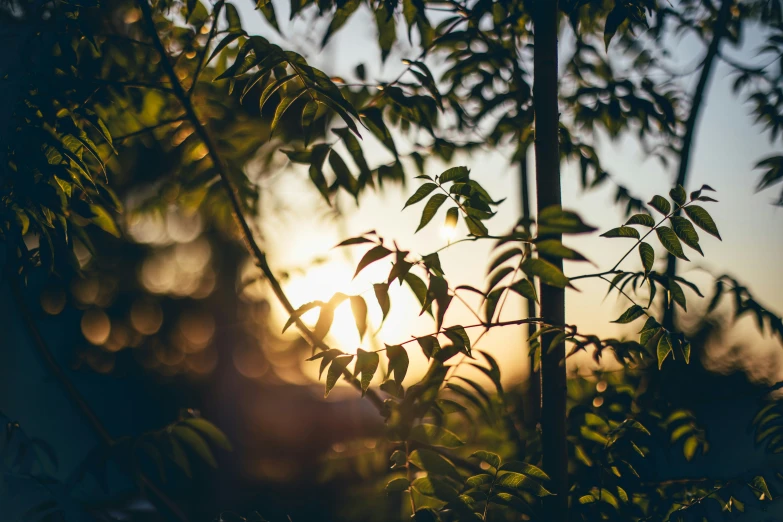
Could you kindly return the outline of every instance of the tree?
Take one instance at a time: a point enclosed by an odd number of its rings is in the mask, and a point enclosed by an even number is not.
[[[656,291],[685,308],[684,287],[699,290],[682,276],[654,271],[655,250],[647,238],[654,232],[665,251],[684,260],[683,244],[701,252],[696,227],[720,239],[718,228],[701,204],[712,201],[708,185],[687,195],[682,183],[646,204],[662,216],[658,221],[626,187],[618,186],[616,199],[624,204],[630,219],[602,236],[636,239],[625,255],[610,269],[569,279],[562,261],[586,261],[586,257],[563,244],[562,236],[595,231],[579,215],[562,208],[560,162],[579,159],[584,187],[610,180],[592,141],[599,130],[615,137],[633,130],[652,149],[678,142],[682,125],[678,92],[655,84],[646,76],[661,63],[636,45],[632,32],[656,15],[660,33],[667,15],[692,25],[690,3],[661,9],[653,2],[431,2],[371,2],[382,60],[390,55],[402,20],[422,51],[393,82],[367,83],[364,68],[357,68],[358,88],[317,69],[301,55],[245,31],[235,5],[220,0],[208,9],[203,3],[141,1],[116,7],[132,15],[127,29],[118,30],[102,12],[61,2],[22,14],[52,30],[39,37],[41,64],[17,73],[23,91],[12,115],[16,133],[4,152],[2,239],[10,261],[6,273],[22,307],[20,278],[43,268],[65,275],[80,271],[73,238],[90,247],[90,224],[120,236],[113,214],[121,204],[99,172],[125,172],[123,156],[105,161],[118,148],[132,148],[150,134],[171,150],[184,143],[175,173],[160,178],[227,228],[229,213],[251,259],[290,317],[285,329],[296,325],[326,377],[326,395],[343,378],[372,403],[384,419],[393,472],[387,491],[405,491],[415,520],[486,520],[519,512],[533,518],[557,520],[601,518],[619,520],[671,517],[681,497],[708,489],[692,482],[648,486],[636,472],[636,459],[648,457],[656,435],[684,441],[683,454],[689,461],[706,443],[690,413],[651,397],[647,414],[617,386],[613,410],[590,409],[586,394],[567,404],[566,358],[589,349],[597,361],[608,349],[619,363],[640,369],[691,360],[691,341],[668,320],[657,321]],[[423,181],[405,207],[425,201],[418,229],[426,227],[447,202],[446,225],[466,224],[469,242],[496,241],[487,290],[455,285],[443,273],[438,250],[419,257],[372,232],[345,240],[340,246],[368,246],[355,273],[375,262],[393,260],[388,277],[372,286],[375,300],[385,316],[390,310],[389,285],[406,283],[435,322],[434,333],[374,351],[351,352],[328,344],[336,306],[350,299],[360,336],[367,330],[367,300],[361,295],[336,294],[327,302],[316,301],[294,308],[251,225],[258,193],[244,170],[266,139],[295,163],[307,165],[309,179],[328,204],[345,192],[358,202],[364,190],[406,180],[411,161]],[[466,166],[453,166],[434,177],[424,169],[429,157],[452,163],[456,155],[483,146],[514,149],[513,161],[525,166],[531,141],[535,147],[537,210],[505,234],[491,233],[487,225],[501,203],[485,190]],[[471,332],[529,324],[531,359],[541,358],[542,434],[518,433],[501,382],[501,369],[491,355],[477,349]],[[600,278],[633,304],[615,322],[625,324],[646,318],[638,341],[599,338],[567,323],[565,297],[574,280]],[[675,148],[685,173],[700,104],[731,10],[727,0],[718,11],[710,47],[685,125],[682,148]],[[185,419],[169,428],[209,462],[211,455],[195,428],[219,446],[228,444],[221,432],[202,419]],[[291,17],[309,10],[329,20],[324,43],[364,4],[294,2]],[[776,135],[775,82],[763,70],[739,66],[743,80],[771,91],[753,98]],[[446,313],[465,291],[480,295],[484,314],[472,325],[448,324]],[[575,49],[565,74],[574,81],[565,89],[558,84],[558,38],[567,16]],[[467,457],[453,451],[462,446],[466,420],[503,433],[511,449],[480,435],[469,442],[478,450]],[[642,76],[638,80],[617,79],[605,51],[617,36],[623,59],[633,59]],[[540,306],[540,316],[501,320],[502,305],[511,293]],[[403,387],[413,340],[430,361],[427,373],[415,384]],[[760,501],[771,497],[763,475],[739,478],[716,487],[756,493]],[[360,137],[376,139],[394,159],[372,167]],[[743,292],[741,302],[780,334],[780,319]],[[98,432],[106,431],[62,375],[61,384]],[[465,360],[485,376],[495,391],[455,372]],[[144,473],[141,481],[175,517],[184,516]],[[256,5],[273,27],[278,25],[273,3]],[[436,60],[445,53],[445,70],[437,79],[426,62]],[[48,354],[33,319],[27,324],[42,355]],[[619,268],[636,251],[643,270]],[[383,356],[388,368],[378,389],[372,386]],[[301,317],[314,308],[321,314],[313,329]],[[645,307],[636,295],[646,284],[649,299]],[[442,21],[434,26],[429,18],[445,10]],[[763,187],[775,182],[777,173],[766,174]],[[760,2],[747,12],[770,9],[780,12]],[[33,236],[40,241],[33,249],[24,240]],[[127,112],[143,124],[131,126]],[[522,437],[540,442],[523,446]],[[239,121],[225,121],[228,111]]]

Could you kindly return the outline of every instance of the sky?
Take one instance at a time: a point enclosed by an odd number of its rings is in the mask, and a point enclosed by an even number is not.
[[[728,67],[717,66],[702,112],[686,190],[693,190],[706,183],[717,189],[716,200],[708,209],[721,230],[722,242],[702,232],[701,244],[706,257],[691,256],[692,263],[680,263],[681,274],[697,283],[705,294],[712,289],[712,279],[704,269],[715,274],[731,273],[750,288],[757,300],[773,310],[783,310],[783,280],[779,266],[783,248],[780,232],[783,221],[783,209],[772,205],[779,191],[754,192],[761,172],[752,169],[760,159],[779,151],[752,122],[748,106],[732,94]],[[333,292],[364,293],[370,303],[371,329],[380,326],[380,313],[372,297],[371,284],[386,278],[389,263],[377,262],[352,281],[353,269],[364,250],[331,249],[342,239],[373,229],[389,240],[396,240],[401,247],[422,255],[448,243],[440,226],[431,225],[415,235],[421,206],[400,211],[405,201],[415,190],[419,180],[410,180],[405,187],[389,186],[380,193],[369,191],[361,197],[358,207],[348,197],[338,201],[343,219],[332,219],[327,208],[307,213],[279,210],[259,216],[259,225],[269,246],[273,268],[307,267],[317,257],[329,261],[293,277],[285,285],[294,306],[316,299],[327,300]],[[317,47],[326,25],[297,20],[287,25],[286,6],[274,3],[287,40],[281,40],[248,2],[238,5],[245,29],[298,51],[326,73],[350,79],[358,62],[366,64],[369,79],[394,79],[403,66],[402,59],[418,55],[402,37],[401,44],[382,65],[371,14],[362,7],[324,49]],[[584,193],[579,186],[578,166],[566,165],[562,170],[564,207],[578,212],[600,232],[564,240],[566,244],[579,250],[601,270],[609,269],[634,244],[632,239],[600,239],[597,234],[624,223],[622,210],[613,203],[613,184]],[[655,194],[667,195],[675,177],[675,164],[666,168],[656,159],[647,159],[632,137],[613,142],[603,139],[598,148],[604,168],[646,202]],[[492,234],[508,231],[521,214],[518,201],[519,187],[516,168],[508,165],[508,150],[457,157],[450,165],[428,162],[428,174],[438,174],[450,166],[465,165],[494,198],[508,197],[488,226]],[[634,335],[638,325],[622,326],[609,323],[631,304],[613,294],[605,299],[607,284],[599,280],[581,280],[567,296],[567,322],[579,325],[579,331],[618,337]],[[396,343],[435,331],[431,319],[419,315],[416,300],[407,289],[392,289],[392,311],[376,339],[364,339],[364,349],[379,348],[379,342]],[[441,254],[444,270],[452,286],[463,284],[485,287],[485,268],[491,256],[491,241],[456,245]],[[262,189],[262,198],[283,200],[275,208],[319,208],[319,195],[311,188],[305,171],[289,166]],[[500,359],[506,379],[517,380],[528,374],[521,328],[507,328],[490,331],[478,345]],[[745,342],[760,354],[781,353],[780,346],[742,321],[723,336],[722,347]],[[359,342],[347,303],[338,311],[331,341],[345,351],[354,351]],[[753,57],[763,38],[759,31],[748,31],[743,47],[726,51],[733,56]],[[695,41],[676,41],[676,53],[686,65],[705,52]],[[454,303],[447,316],[447,323],[472,324],[478,322],[469,310]],[[510,297],[503,308],[503,319],[522,317],[522,302]],[[364,140],[370,165],[388,161],[380,147]],[[585,263],[566,263],[566,275],[599,271]],[[748,367],[759,378],[781,380],[783,375],[771,375],[769,367],[759,368],[748,361]],[[689,310],[697,310],[707,303],[688,292]],[[426,362],[419,353],[412,362],[412,374],[423,371]],[[636,255],[630,256],[621,267],[632,271],[641,268]],[[659,263],[663,263],[663,249],[656,247]],[[585,360],[576,360],[573,366],[590,366]],[[278,308],[279,321],[285,321],[285,313]],[[318,317],[313,313],[304,318],[312,322]],[[481,329],[470,330],[474,341]],[[315,369],[305,366],[309,375],[315,376]],[[444,209],[433,223],[442,222]],[[468,232],[460,227],[457,238]]]

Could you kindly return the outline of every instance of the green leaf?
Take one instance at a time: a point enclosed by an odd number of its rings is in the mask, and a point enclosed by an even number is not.
[[[539,277],[542,283],[559,288],[564,288],[570,285],[568,279],[562,271],[549,262],[539,258],[528,258],[522,263],[521,268],[528,277]]]
[[[340,155],[332,148],[329,155],[329,163],[335,175],[337,183],[345,189],[351,194],[357,197],[358,191],[358,183],[356,179],[350,171],[347,165]]]
[[[320,364],[319,373],[319,380],[322,376],[323,372],[334,359],[339,356],[346,354],[340,350],[334,349],[330,349],[325,351],[318,353],[307,359],[307,361],[313,361],[318,359],[322,359]]]
[[[756,476],[748,485],[762,496],[763,496],[763,500],[774,500],[763,476]],[[762,500],[760,497],[759,500]]]
[[[648,204],[657,210],[664,215],[668,215],[671,210],[671,206],[668,200],[656,194]]]
[[[448,209],[445,220],[444,225],[446,229],[455,229],[458,223],[459,211],[458,207],[453,207]]]
[[[468,227],[469,232],[474,236],[479,237],[486,237],[489,233],[487,227],[476,217],[469,214],[471,209],[467,209],[468,211],[468,215],[465,220]]]
[[[459,166],[450,168],[445,171],[439,176],[439,180],[441,184],[452,181],[460,181],[466,179],[469,175],[469,169],[464,166]]]
[[[359,244],[369,243],[373,243],[373,241],[364,237],[355,237],[347,239],[338,244],[334,248],[354,245]]]
[[[505,472],[495,479],[495,485],[515,490],[528,491],[539,497],[553,495],[538,482],[523,474],[515,472]]]
[[[688,261],[688,260],[683,251],[681,243],[672,229],[665,226],[656,228],[656,233],[661,243],[667,251],[676,257]]]
[[[659,340],[657,348],[657,356],[659,369],[661,369],[663,362],[666,358],[672,351],[672,346],[668,334],[664,333]]]
[[[360,382],[363,396],[369,386],[379,364],[379,355],[375,352],[367,352],[359,348],[357,351],[357,360],[354,369],[354,375],[360,374]]]
[[[421,278],[412,273],[408,272],[403,278],[404,280],[409,286],[423,307],[427,301],[427,287]],[[425,306],[425,310],[430,311],[431,308]]]
[[[177,425],[172,428],[172,433],[195,452],[200,458],[210,466],[214,468],[218,467],[212,452],[207,444],[201,436],[194,430],[183,425]]]
[[[436,336],[426,336],[417,338],[417,341],[421,348],[424,354],[428,360],[438,351],[440,350],[440,345],[438,340]]]
[[[396,26],[393,14],[388,12],[383,3],[381,7],[373,9],[378,30],[378,43],[381,50],[381,61],[385,62],[396,40]]]
[[[317,307],[321,307],[325,305],[325,303],[321,301],[312,301],[314,302],[307,303],[301,306],[293,312],[285,324],[282,331],[284,333],[297,319],[310,310]]]
[[[562,242],[555,239],[548,239],[536,243],[536,249],[538,252],[546,257],[553,258],[560,258],[575,261],[588,261],[583,255],[576,251],[563,245]]]
[[[187,455],[182,447],[175,437],[173,435],[167,439],[170,445],[172,461],[180,468],[187,477],[191,477],[191,467]]]
[[[348,0],[339,5],[333,16],[321,43],[321,48],[325,47],[332,35],[336,33],[348,20],[361,4],[360,0]]]
[[[273,132],[277,126],[280,120],[285,113],[295,101],[299,99],[307,90],[303,89],[290,96],[285,96],[278,105],[273,118],[272,122],[270,126],[271,131]]]
[[[428,507],[424,507],[416,510],[415,514],[411,517],[416,522],[439,522],[440,518],[438,517],[437,512],[432,508]]]
[[[702,229],[720,240],[722,240],[716,225],[708,212],[702,207],[695,205],[690,205],[683,208],[688,217],[698,226]]]
[[[385,283],[378,283],[373,285],[375,295],[382,312],[384,321],[387,316],[390,310],[391,304],[389,294],[389,285]]]
[[[486,451],[481,450],[475,452],[470,455],[470,458],[475,458],[483,462],[485,462],[497,470],[500,466],[502,461],[500,456],[494,453]]]
[[[215,425],[203,418],[190,418],[182,422],[204,434],[209,440],[227,451],[232,451],[232,445],[224,433]]]
[[[619,318],[612,322],[614,323],[623,324],[629,323],[637,319],[645,314],[644,309],[640,306],[634,304],[625,311]]]
[[[386,352],[388,360],[388,374],[390,378],[394,373],[394,379],[397,384],[401,385],[406,375],[409,364],[409,358],[405,349],[399,345],[386,345]]]
[[[440,206],[445,202],[448,197],[444,194],[436,194],[430,198],[424,207],[419,225],[415,232],[418,232],[432,220]]]
[[[669,289],[672,300],[683,308],[687,312],[686,299],[683,289],[675,280],[669,279]]]
[[[419,187],[415,193],[407,200],[403,208],[403,209],[422,200],[438,187],[435,183],[425,183]]]
[[[688,341],[682,346],[682,350],[683,354],[686,364],[689,364],[690,360],[691,349],[691,345]]]
[[[446,481],[437,477],[431,476],[427,476],[415,480],[410,486],[424,496],[436,498],[447,502],[456,500],[459,496],[457,491]]]
[[[362,258],[357,266],[356,272],[353,277],[355,278],[365,267],[379,260],[384,258],[393,252],[384,247],[379,245],[369,250]]]
[[[487,272],[488,274],[507,261],[515,257],[519,256],[524,255],[523,250],[515,247],[505,251],[497,256],[492,262],[489,266]]]
[[[235,32],[242,31],[241,20],[238,11],[236,7],[230,3],[225,3],[226,13],[226,18],[228,25],[228,30],[230,33]]]
[[[460,325],[456,325],[450,327],[445,330],[444,335],[456,345],[460,349],[464,348],[470,354],[471,344],[470,339],[464,327]]]
[[[460,475],[454,464],[439,454],[429,449],[421,448],[410,453],[409,461],[420,469],[426,471],[430,474],[440,475],[453,478],[457,480],[461,480]]]
[[[388,482],[385,488],[386,492],[400,492],[409,489],[410,483],[407,478],[403,477],[398,477]]]
[[[538,302],[537,292],[535,287],[531,281],[527,279],[522,279],[509,286],[510,289],[525,298],[533,301]]]
[[[325,393],[324,397],[327,397],[348,365],[354,357],[353,355],[343,355],[333,359],[327,373]]]
[[[565,210],[557,206],[551,206],[542,210],[538,217],[538,235],[565,234],[575,234],[591,232],[597,229],[584,223],[579,215],[574,212]]]
[[[674,231],[678,238],[684,243],[698,252],[703,256],[703,252],[699,245],[699,237],[697,232],[689,220],[683,217],[677,216],[672,216],[670,219]]]
[[[641,242],[638,249],[643,266],[644,271],[645,275],[649,274],[653,267],[655,260],[655,253],[653,247],[647,243]]]
[[[626,223],[626,225],[640,225],[652,228],[655,226],[655,221],[653,217],[648,214],[634,214]]]
[[[510,471],[523,474],[538,480],[547,481],[551,480],[549,476],[541,469],[531,464],[520,461],[508,461],[500,467],[500,470],[505,471]]]
[[[335,309],[349,296],[338,292],[332,296],[327,304],[321,307],[321,309],[318,320],[314,329],[313,333],[318,340],[323,339],[331,328],[334,318]]]
[[[495,272],[490,281],[487,289],[487,293],[489,293],[505,278],[513,273],[514,273],[515,269],[510,266],[506,266]]]
[[[431,424],[418,424],[411,429],[410,435],[410,439],[416,441],[434,446],[453,449],[465,445],[454,433],[443,427]]]
[[[493,480],[493,476],[485,473],[475,475],[468,478],[465,483],[469,488],[474,488],[482,486],[482,485],[491,483]]]
[[[113,217],[101,206],[93,204],[89,206],[95,216],[90,219],[93,223],[106,232],[116,237],[121,237],[120,231]]]
[[[685,204],[687,199],[687,195],[685,190],[681,185],[677,185],[677,186],[670,190],[669,194],[672,199],[676,203],[681,206]]]
[[[367,329],[367,311],[368,313],[367,305],[363,297],[359,296],[350,296],[350,302],[356,325],[360,338],[362,340]]]
[[[635,229],[631,227],[626,226],[622,226],[610,230],[601,235],[601,237],[613,238],[622,237],[632,238],[639,239],[641,234]]]

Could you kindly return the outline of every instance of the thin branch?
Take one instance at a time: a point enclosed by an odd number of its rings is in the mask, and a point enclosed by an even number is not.
[[[161,127],[175,123],[185,121],[185,117],[179,117],[171,119],[162,121],[154,125],[123,135],[113,138],[113,142],[120,142],[130,138],[151,132]]]
[[[224,3],[218,3],[214,15],[214,20],[206,41],[204,45],[202,53],[199,59],[197,68],[194,74],[192,82],[187,95],[192,95],[197,85],[200,76],[207,64],[206,62],[209,51],[210,45],[216,34],[218,26],[218,20],[223,4]]]
[[[184,108],[186,116],[193,126],[197,135],[205,145],[228,196],[235,220],[240,230],[246,247],[269,283],[276,297],[290,315],[294,315],[295,309],[284,292],[280,283],[269,266],[265,253],[260,248],[244,215],[241,201],[235,186],[228,176],[228,171],[212,137],[200,121],[192,103],[179,80],[169,59],[169,55],[156,30],[151,9],[146,0],[138,0],[137,2],[141,10],[154,44],[161,58],[161,64],[172,85],[172,91]],[[305,325],[300,318],[296,317],[294,322],[307,342],[312,346],[325,351],[331,349]],[[383,399],[373,389],[368,389],[364,394],[381,413],[385,411]],[[343,377],[358,390],[361,390],[361,384],[348,369],[343,369]]]
[[[167,93],[174,94],[173,89],[167,86],[150,82],[130,81],[117,81],[98,78],[89,78],[82,80],[88,83],[94,83],[102,85],[119,87],[140,88],[144,88],[162,91]]]

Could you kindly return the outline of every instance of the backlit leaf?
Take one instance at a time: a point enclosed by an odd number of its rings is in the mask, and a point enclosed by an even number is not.
[[[416,233],[429,223],[433,218],[442,204],[445,202],[448,197],[444,194],[436,194],[430,198],[423,209],[419,225],[416,230]]]
[[[644,315],[645,315],[644,310],[641,306],[637,305],[633,305],[627,309],[619,318],[612,322],[614,323],[623,324],[629,323],[635,320]]]
[[[450,448],[452,449],[462,446],[464,443],[454,433],[443,427],[431,424],[418,424],[411,429],[410,435],[410,439],[434,446]]]
[[[403,208],[405,208],[422,200],[438,187],[435,183],[425,183],[419,187],[416,191],[406,202]]]
[[[564,275],[562,271],[549,262],[539,258],[528,258],[522,263],[521,268],[528,277],[538,277],[542,283],[559,288],[564,288],[569,285],[568,278]]]
[[[350,299],[351,308],[354,316],[356,326],[359,333],[360,339],[362,339],[367,330],[367,305],[363,297],[359,296],[351,296]]]
[[[386,353],[388,360],[388,374],[391,379],[393,373],[395,382],[401,385],[406,375],[409,364],[409,358],[405,349],[399,345],[386,345]]]
[[[659,340],[657,348],[657,355],[659,370],[662,366],[663,362],[666,358],[672,351],[672,346],[668,334],[664,333]]]
[[[335,385],[337,381],[343,374],[343,372],[354,356],[352,355],[344,355],[335,358],[332,362],[327,372],[326,385],[324,397],[328,397],[328,395]]]
[[[384,247],[379,245],[371,249],[363,256],[358,265],[355,273],[354,278],[367,266],[387,256],[393,252]]]

